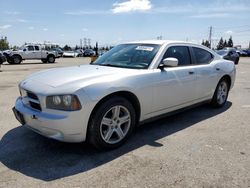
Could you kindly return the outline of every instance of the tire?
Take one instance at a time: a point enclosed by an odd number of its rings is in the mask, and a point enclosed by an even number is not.
[[[22,60],[22,58],[18,55],[13,55],[12,58],[12,62],[11,60],[12,64],[20,64]]]
[[[48,60],[46,59],[42,59],[40,60],[44,63],[47,63]]]
[[[229,86],[230,88],[228,81],[224,78],[222,78],[219,82],[217,86],[212,99],[211,104],[214,107],[219,108],[224,106],[227,100],[229,91]]]
[[[13,60],[10,58],[8,58],[7,61],[9,64],[13,64]]]
[[[235,62],[236,66],[238,64],[239,60],[239,58],[237,58]]]
[[[50,54],[47,58],[48,63],[54,63],[55,61],[55,56],[51,55]]]
[[[117,148],[125,142],[131,134],[135,126],[136,119],[135,115],[135,111],[132,105],[129,101],[124,98],[120,97],[115,97],[108,100],[101,104],[95,111],[91,116],[88,128],[88,133],[87,137],[89,142],[95,147],[100,150]]]

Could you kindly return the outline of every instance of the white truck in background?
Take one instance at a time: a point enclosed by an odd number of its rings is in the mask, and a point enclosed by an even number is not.
[[[56,51],[48,51],[43,48],[42,45],[38,44],[25,44],[27,45],[23,45],[19,50],[15,51],[11,51],[7,54],[4,55],[7,55],[7,60],[9,64],[19,64],[24,60],[39,59],[44,63],[54,63],[56,58],[58,58],[60,57]]]

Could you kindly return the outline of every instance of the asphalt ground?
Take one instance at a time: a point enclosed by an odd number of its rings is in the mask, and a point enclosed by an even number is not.
[[[0,75],[0,187],[131,187],[239,187],[250,187],[250,58],[241,58],[237,70],[235,86],[231,91],[225,107],[221,109],[214,109],[207,105],[203,105],[164,119],[147,124],[139,127],[125,145],[115,150],[103,152],[95,150],[92,146],[85,143],[73,144],[63,143],[43,137],[23,127],[15,118],[11,110],[19,93],[17,85],[23,79],[31,73],[44,69],[90,63],[90,58],[62,58],[57,60],[55,64],[43,64],[38,61],[25,61],[20,65],[2,65]]]

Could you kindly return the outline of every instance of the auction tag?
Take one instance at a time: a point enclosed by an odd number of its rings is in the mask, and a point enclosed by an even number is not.
[[[136,49],[137,50],[149,51],[153,51],[154,48],[153,47],[145,46],[137,46]]]

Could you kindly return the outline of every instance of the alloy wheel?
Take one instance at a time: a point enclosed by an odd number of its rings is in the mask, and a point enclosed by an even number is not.
[[[217,102],[220,104],[222,104],[226,101],[228,93],[228,86],[226,82],[224,81],[222,81],[219,86],[218,88],[217,95]]]
[[[114,106],[107,111],[103,117],[101,123],[100,130],[101,136],[104,141],[109,144],[115,144],[121,141],[127,134],[129,130],[131,123],[131,116],[129,111],[126,107],[119,105],[115,106]]]

